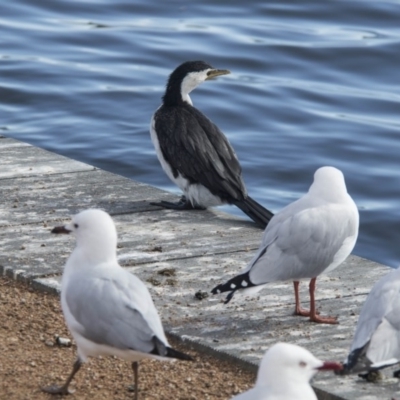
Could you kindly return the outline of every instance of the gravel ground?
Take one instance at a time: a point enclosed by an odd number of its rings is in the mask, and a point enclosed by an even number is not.
[[[0,398],[9,400],[18,399],[42,399],[61,398],[43,393],[40,388],[54,383],[61,384],[70,373],[76,352],[76,347],[61,347],[55,344],[55,335],[67,338],[71,338],[64,322],[58,296],[35,291],[27,285],[4,278],[0,278]],[[171,399],[177,400],[196,399],[229,399],[234,395],[250,388],[253,384],[255,377],[252,373],[240,369],[226,362],[198,353],[186,345],[171,340],[171,344],[179,350],[189,353],[195,358],[196,362],[164,362],[145,360],[140,363],[139,372],[140,400]],[[76,390],[68,399],[108,399],[133,399],[133,394],[130,390],[134,378],[129,363],[116,358],[93,358],[80,369],[70,387]]]

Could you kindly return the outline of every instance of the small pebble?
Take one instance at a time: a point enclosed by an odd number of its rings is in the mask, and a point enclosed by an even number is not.
[[[128,386],[128,391],[131,392],[135,392],[135,385],[133,384]]]
[[[157,252],[161,252],[163,251],[162,246],[154,246],[154,247],[150,249],[150,251]]]
[[[175,276],[176,272],[176,269],[174,268],[165,268],[158,271],[156,272],[160,275],[167,276]]]
[[[207,292],[199,290],[195,294],[195,298],[199,299],[197,300],[202,300],[210,296],[209,295]]]
[[[153,277],[151,277],[147,279],[147,282],[151,283],[154,286],[160,286],[161,284],[161,282]]]
[[[65,347],[70,347],[72,344],[71,340],[67,338],[63,338],[56,335],[56,343],[58,346]]]

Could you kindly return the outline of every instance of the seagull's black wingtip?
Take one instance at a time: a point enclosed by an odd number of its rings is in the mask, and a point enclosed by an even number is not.
[[[193,357],[189,355],[174,349],[170,347],[167,347],[167,357],[172,358],[189,361],[195,361],[195,359]]]
[[[224,302],[224,304],[228,304],[230,302],[234,295],[236,290],[234,290],[230,292],[227,296]]]
[[[219,285],[217,286],[211,290],[211,293],[214,295],[221,293],[221,286],[223,285]]]
[[[226,285],[221,284],[212,289],[211,292],[214,295],[219,294],[222,292],[226,291],[226,288],[224,291],[224,286]],[[236,290],[232,290],[227,296],[224,302],[224,304],[228,304],[232,298]]]

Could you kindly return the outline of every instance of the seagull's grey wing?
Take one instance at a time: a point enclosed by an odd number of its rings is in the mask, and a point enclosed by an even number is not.
[[[397,309],[385,317],[374,333],[369,344],[366,355],[371,362],[373,368],[382,367],[394,364],[400,362],[400,324],[399,309]]]
[[[68,307],[71,313],[80,325],[77,329],[79,334],[87,339],[96,343],[106,345],[120,349],[131,349],[147,353],[152,352],[157,345],[156,337],[165,344],[167,343],[159,317],[147,288],[138,278],[121,269],[122,273],[109,278],[104,276],[98,276],[90,278],[80,275],[80,279],[71,280],[65,296]]]
[[[316,277],[331,265],[335,263],[340,264],[350,253],[354,245],[358,230],[358,219],[354,215],[354,209],[345,205],[330,203],[301,210],[293,213],[288,206],[284,216],[277,214],[278,218],[274,224],[275,215],[271,221],[271,226],[268,226],[263,238],[263,243],[259,251],[257,260],[253,260],[253,264],[249,273],[251,281],[255,284],[261,284],[276,281],[293,280]],[[344,247],[348,248],[348,254],[342,254]]]
[[[358,321],[350,352],[362,347],[372,339],[371,338],[385,319],[396,329],[400,330],[400,281],[397,270],[390,272],[378,281],[373,287],[362,307]]]
[[[160,107],[155,116],[155,129],[158,134],[159,145],[165,159],[171,166],[173,174],[176,178],[179,172],[191,182],[200,183],[214,193],[225,199],[227,194],[236,200],[242,200],[246,195],[246,190],[241,175],[241,167],[234,151],[224,134],[210,120],[194,107],[188,105],[184,107]]]
[[[377,282],[373,287],[362,307],[350,351],[345,363],[347,370],[357,372],[364,370],[368,370],[371,364],[382,362],[395,358],[400,358],[400,281],[398,271],[391,271]]]

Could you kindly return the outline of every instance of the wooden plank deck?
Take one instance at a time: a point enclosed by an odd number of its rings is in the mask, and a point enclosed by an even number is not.
[[[331,274],[317,280],[317,300],[323,314],[339,315],[340,324],[336,326],[311,324],[306,319],[292,316],[294,304],[292,285],[288,283],[271,284],[255,298],[246,298],[237,294],[229,305],[222,305],[223,296],[210,296],[198,301],[195,295],[199,290],[208,294],[215,285],[239,271],[248,263],[259,244],[262,232],[250,221],[213,210],[176,212],[150,205],[151,201],[177,198],[169,193],[11,139],[0,138],[0,152],[3,167],[0,173],[0,184],[3,202],[0,211],[1,237],[0,272],[19,279],[32,281],[33,285],[43,290],[58,290],[63,266],[74,245],[73,237],[50,235],[50,228],[67,220],[69,216],[84,209],[96,207],[101,208],[112,214],[118,229],[118,254],[120,262],[147,283],[164,322],[167,331],[192,342],[199,348],[222,357],[228,357],[248,368],[255,368],[267,347],[278,341],[286,341],[304,346],[321,358],[342,360],[346,356],[352,337],[360,308],[374,282],[388,271],[387,267],[353,256]],[[382,383],[368,384],[355,377],[340,377],[320,373],[314,381],[319,399],[358,399],[363,400],[390,399],[400,392],[397,381],[388,375]],[[304,302],[308,302],[307,285],[303,284],[302,295]]]

